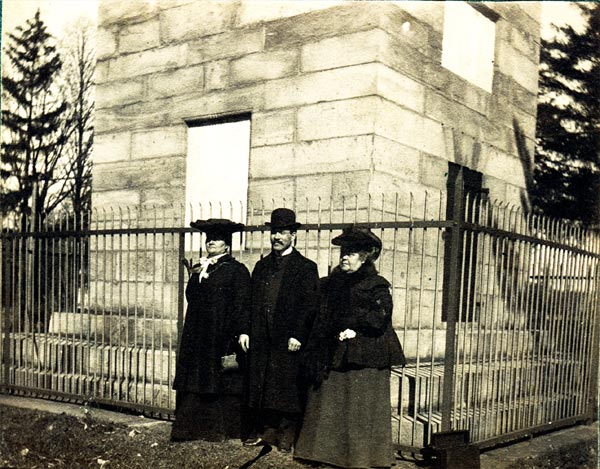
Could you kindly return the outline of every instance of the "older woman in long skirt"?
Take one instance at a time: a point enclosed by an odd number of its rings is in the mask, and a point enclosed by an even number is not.
[[[381,240],[368,229],[349,227],[331,242],[341,248],[340,263],[324,281],[322,287],[324,306],[312,334],[306,353],[306,368],[314,383],[308,393],[304,421],[295,446],[294,456],[301,459],[320,462],[348,468],[390,467],[393,461],[391,430],[390,369],[392,365],[405,365],[405,359],[401,346],[391,324],[392,302],[389,282],[379,275],[373,263],[382,249]]]
[[[209,219],[192,222],[192,227],[206,233],[206,255],[193,268],[185,291],[188,306],[179,347],[175,379],[172,387],[176,390],[176,419],[172,427],[171,440],[178,441],[201,439],[212,441],[221,441],[227,438],[240,437],[241,373],[233,374],[226,371],[228,364],[224,357],[233,358],[237,345],[237,336],[246,323],[250,305],[250,274],[246,267],[231,256],[232,233],[241,230],[244,225],[224,219]],[[239,383],[238,397],[232,390],[236,378]]]

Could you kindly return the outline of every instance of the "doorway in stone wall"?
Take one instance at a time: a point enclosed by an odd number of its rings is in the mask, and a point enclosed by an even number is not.
[[[193,220],[212,218],[227,218],[237,222],[246,223],[248,188],[251,114],[237,115],[188,121],[187,153],[186,164],[186,205],[185,214],[186,224]],[[235,249],[239,246],[231,246]]]

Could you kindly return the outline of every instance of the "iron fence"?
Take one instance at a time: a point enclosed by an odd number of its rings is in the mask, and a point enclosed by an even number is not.
[[[337,200],[278,201],[198,207],[147,207],[95,210],[88,214],[64,214],[33,220],[21,230],[6,216],[0,236],[0,322],[2,363],[1,380],[4,390],[103,402],[169,416],[175,407],[174,393],[170,388],[174,375],[177,344],[185,313],[184,289],[187,275],[181,259],[197,259],[202,253],[203,235],[187,227],[191,218],[225,217],[246,223],[245,231],[234,236],[233,255],[251,270],[257,260],[270,251],[267,221],[273,208],[284,205],[295,209],[301,223],[295,247],[317,264],[323,277],[336,265],[340,252],[330,241],[348,223],[371,227],[381,238],[384,246],[376,268],[391,282],[394,302],[393,324],[410,362],[391,373],[394,440],[400,448],[416,450],[428,444],[433,433],[444,430],[469,429],[472,441],[483,447],[553,426],[559,426],[595,417],[598,366],[599,234],[568,223],[529,214],[486,198],[462,194],[462,187],[457,185],[453,206],[447,208],[445,193],[434,194],[354,197]]]

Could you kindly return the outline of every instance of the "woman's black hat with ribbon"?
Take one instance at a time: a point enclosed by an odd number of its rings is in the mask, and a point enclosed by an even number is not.
[[[368,228],[355,227],[353,224],[343,229],[342,234],[332,239],[332,244],[341,247],[355,249],[359,251],[368,250],[375,248],[380,252],[382,248],[382,240]]]
[[[243,230],[245,224],[237,223],[227,219],[214,218],[210,218],[206,220],[197,220],[190,223],[191,227],[207,234],[207,236],[217,236],[231,246],[232,238],[232,234]]]

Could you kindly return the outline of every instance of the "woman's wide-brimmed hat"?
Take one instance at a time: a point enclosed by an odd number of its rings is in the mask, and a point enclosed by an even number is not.
[[[197,220],[190,223],[191,227],[207,234],[218,234],[231,238],[232,233],[237,232],[242,230],[245,224],[237,223],[227,219],[214,218],[210,218],[206,220]]]
[[[380,252],[382,248],[382,243],[380,238],[367,228],[355,227],[353,224],[343,229],[342,234],[332,239],[332,244],[337,246],[356,249],[357,250],[369,250],[372,248],[376,248]]]
[[[271,218],[270,222],[266,222],[265,224],[270,227],[271,230],[281,230],[283,229],[296,230],[302,225],[296,221],[296,215],[294,211],[290,209],[284,208],[278,208],[273,210],[271,214]]]

